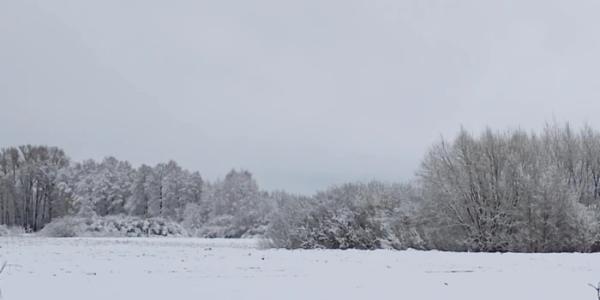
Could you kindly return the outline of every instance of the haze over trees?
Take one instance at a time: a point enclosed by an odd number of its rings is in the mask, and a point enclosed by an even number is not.
[[[164,224],[179,224],[192,236],[225,237],[264,236],[273,246],[289,248],[433,249],[463,251],[567,252],[600,250],[600,133],[588,126],[576,131],[569,126],[548,125],[541,133],[530,133],[522,130],[496,131],[487,129],[476,136],[462,129],[454,139],[439,141],[426,153],[414,179],[404,183],[366,182],[348,183],[330,187],[311,196],[289,194],[284,191],[263,192],[249,171],[233,170],[222,179],[211,182],[171,161],[153,166],[143,165],[136,167],[112,157],[99,161],[72,162],[60,148],[41,146],[25,146],[5,148],[0,151],[0,223],[37,232],[49,223],[67,226],[96,226],[110,222],[119,229],[127,226],[126,235],[134,232],[122,220],[136,224],[142,232],[158,232],[165,235],[182,231]]]

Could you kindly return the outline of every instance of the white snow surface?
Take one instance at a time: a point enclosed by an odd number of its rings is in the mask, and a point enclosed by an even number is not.
[[[454,253],[434,251],[420,251],[298,250],[260,249],[256,240],[197,239],[187,238],[70,238],[0,237],[0,263],[7,260],[8,266],[0,276],[0,285],[3,300],[54,299],[68,300],[123,299],[161,300],[170,299],[433,299],[489,300],[494,299],[562,299],[596,299],[595,291],[586,284],[600,282],[600,254],[506,254]]]

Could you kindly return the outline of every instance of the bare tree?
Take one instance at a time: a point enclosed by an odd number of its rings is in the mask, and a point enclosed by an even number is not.
[[[598,300],[600,300],[600,283],[597,284],[599,285],[594,285],[590,283],[588,285],[594,289],[596,291]]]

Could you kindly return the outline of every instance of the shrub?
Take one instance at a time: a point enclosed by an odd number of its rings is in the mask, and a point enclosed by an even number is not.
[[[213,218],[208,222],[201,227],[196,230],[195,235],[197,236],[209,238],[240,238],[246,231],[246,229],[235,226],[234,217],[230,215],[222,215]]]
[[[73,217],[67,217],[58,219],[48,224],[40,233],[45,236],[58,237],[92,236],[97,237],[137,237],[160,236],[186,236],[188,235],[184,228],[178,224],[161,218],[154,218],[144,219],[135,217],[123,216],[108,216],[104,217],[85,218]]]
[[[366,205],[357,205],[349,201],[323,197],[317,200],[308,198],[296,198],[280,203],[277,212],[273,214],[270,226],[265,237],[270,240],[273,246],[292,249],[297,248],[303,248],[308,249],[313,248],[346,249],[352,248],[361,249],[374,249],[382,247],[380,241],[384,234],[382,226],[374,216],[373,211]]]
[[[76,237],[81,230],[84,224],[84,219],[76,217],[63,217],[54,220],[48,224],[40,231],[40,235],[51,237]]]
[[[25,234],[25,230],[21,227],[11,227],[4,225],[0,225],[0,237],[5,236],[15,236],[23,234]]]

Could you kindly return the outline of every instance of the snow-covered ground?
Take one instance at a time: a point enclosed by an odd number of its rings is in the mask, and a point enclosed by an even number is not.
[[[596,299],[595,291],[586,284],[600,282],[600,254],[487,254],[381,250],[377,251],[296,250],[261,250],[253,240],[225,240],[150,238],[84,238],[62,239],[31,237],[0,237],[0,261],[8,261],[7,269],[0,275],[0,285],[4,300],[57,299],[65,300],[124,299],[162,300],[167,299],[419,299],[503,300],[512,299],[578,299]]]

